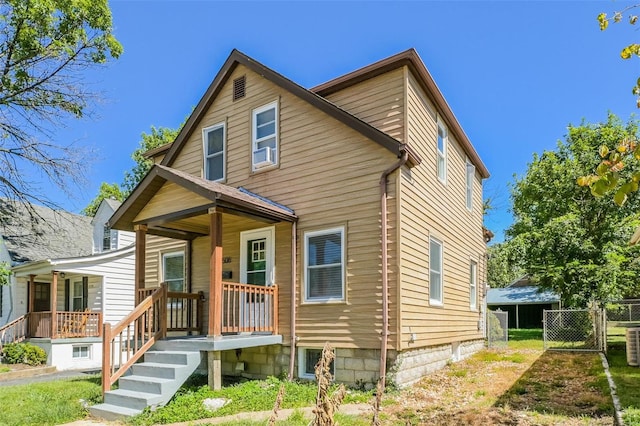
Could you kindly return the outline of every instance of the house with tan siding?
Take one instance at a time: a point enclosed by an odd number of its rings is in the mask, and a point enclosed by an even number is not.
[[[221,374],[260,377],[285,373],[293,377],[312,378],[314,365],[326,341],[336,349],[334,368],[336,381],[372,386],[381,378],[405,386],[452,360],[460,359],[483,347],[486,266],[482,206],[482,181],[490,175],[416,51],[410,49],[308,90],[237,50],[233,50],[173,143],[147,153],[156,164],[109,221],[112,228],[136,232],[136,287],[147,312],[153,312],[153,301],[172,294],[176,300],[199,292],[203,307],[191,309],[190,321],[201,334],[172,341],[172,318],[186,305],[160,302],[157,315],[169,318],[151,337],[154,350],[199,350],[207,364],[210,386],[219,387]],[[132,316],[130,325],[106,333],[115,345],[118,333],[134,324]]]

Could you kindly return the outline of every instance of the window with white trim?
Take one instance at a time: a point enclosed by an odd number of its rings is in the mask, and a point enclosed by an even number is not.
[[[79,280],[80,281],[73,281],[72,286],[71,303],[71,307],[72,311],[82,311],[87,308],[84,302],[86,299],[84,292],[85,288],[83,281]]]
[[[278,102],[276,101],[253,110],[252,115],[252,169],[253,171],[266,167],[278,164]]]
[[[298,351],[298,377],[306,379],[315,379],[315,366],[322,356],[322,348],[308,348],[300,347]],[[335,377],[335,358],[330,365],[331,374]]]
[[[214,181],[220,181],[225,179],[225,139],[226,135],[225,128],[225,123],[220,123],[213,126],[203,129],[203,138],[204,144],[203,148],[204,156],[204,177],[209,180]]]
[[[441,242],[433,238],[430,238],[429,265],[430,272],[429,279],[429,295],[430,303],[434,305],[443,305],[443,247]]]
[[[473,186],[475,175],[475,166],[467,160],[466,165],[466,205],[468,210],[472,212],[473,198]]]
[[[470,263],[470,310],[477,310],[477,262],[471,260]]]
[[[107,251],[112,249],[112,232],[110,227],[106,224],[105,224],[103,228],[103,238],[102,249],[103,251]]]
[[[345,295],[344,287],[344,246],[344,226],[326,230],[305,233],[304,239],[305,243],[305,267],[304,271],[305,289],[305,301],[320,301],[343,300]]]
[[[438,119],[437,126],[437,176],[443,183],[446,182],[446,157],[447,151],[448,133],[447,129],[440,119]]]
[[[89,359],[91,355],[90,345],[84,345],[80,346],[73,346],[72,351],[72,358],[77,359]]]
[[[185,292],[185,256],[183,251],[178,252],[164,253],[162,256],[162,262],[163,282],[167,283],[168,291],[173,292]]]

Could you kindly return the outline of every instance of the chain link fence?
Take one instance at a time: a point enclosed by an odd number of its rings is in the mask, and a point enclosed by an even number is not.
[[[636,322],[640,323],[640,300],[636,299],[631,300],[623,300],[607,303],[607,320],[614,322]]]
[[[579,310],[545,310],[543,313],[543,323],[544,349],[557,350],[584,351],[606,351],[606,315],[604,310]]]
[[[487,313],[487,332],[488,348],[505,348],[508,344],[508,312],[498,310],[494,311],[490,310]]]

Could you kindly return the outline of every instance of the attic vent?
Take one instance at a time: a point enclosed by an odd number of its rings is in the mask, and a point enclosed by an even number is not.
[[[243,76],[238,78],[233,81],[233,101],[235,101],[244,97],[245,97],[246,77],[247,76]]]

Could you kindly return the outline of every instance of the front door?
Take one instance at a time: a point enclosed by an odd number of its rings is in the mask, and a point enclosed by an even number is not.
[[[241,283],[264,286],[270,286],[274,284],[274,254],[275,227],[271,227],[241,232],[240,236],[241,252],[240,279]],[[265,300],[265,295],[257,295],[248,293],[243,297],[244,301],[241,305],[241,317],[244,326],[249,327],[260,325],[264,320],[268,304],[272,301]]]
[[[51,300],[50,283],[36,282],[34,284],[34,307],[33,305],[34,312],[51,311]]]

